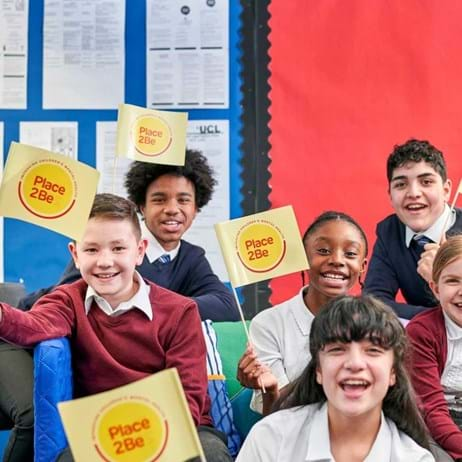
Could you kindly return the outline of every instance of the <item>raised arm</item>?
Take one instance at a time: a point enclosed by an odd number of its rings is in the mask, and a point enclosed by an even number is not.
[[[377,234],[377,238],[369,264],[364,286],[364,292],[374,295],[391,307],[400,318],[410,319],[417,314],[427,309],[426,307],[396,302],[396,296],[400,287],[396,271],[391,262],[381,236]]]
[[[72,283],[81,277],[80,272],[75,266],[72,258],[67,265],[64,271],[59,280],[55,285],[45,288],[40,289],[34,292],[28,294],[19,301],[18,306],[21,310],[28,310],[43,296],[50,292],[59,285]]]
[[[0,304],[1,317],[0,326],[0,337],[8,342],[25,347],[30,347],[43,340],[70,335],[74,322],[75,317],[69,297],[59,290],[42,298],[30,311],[25,312],[4,303]]]

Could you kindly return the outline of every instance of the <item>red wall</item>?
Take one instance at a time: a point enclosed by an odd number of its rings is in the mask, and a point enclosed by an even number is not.
[[[290,204],[294,206],[301,232],[318,215],[328,209],[340,210],[350,214],[360,222],[367,232],[372,248],[376,223],[391,212],[387,191],[385,164],[394,144],[403,142],[412,137],[427,139],[444,152],[448,164],[450,177],[457,185],[462,172],[462,2],[455,0],[436,1],[432,0],[315,0],[273,0],[270,6],[271,108],[271,202],[273,207]],[[299,274],[272,280],[272,303],[278,303],[295,293],[301,285]]]

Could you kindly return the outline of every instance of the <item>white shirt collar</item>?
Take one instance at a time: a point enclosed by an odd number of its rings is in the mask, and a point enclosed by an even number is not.
[[[330,441],[327,406],[326,401],[319,410],[314,415],[311,426],[309,438],[310,444],[308,448],[305,460],[307,462],[334,462],[334,458],[331,452],[330,445]],[[390,460],[390,449],[392,438],[390,430],[385,420],[382,411],[381,418],[380,429],[369,453],[364,462],[374,462],[380,460]]]
[[[405,232],[405,238],[406,246],[409,247],[412,239],[415,236],[424,236],[432,240],[433,242],[438,243],[440,239],[443,232],[443,227],[446,222],[447,217],[451,212],[447,226],[446,231],[451,228],[454,224],[456,220],[456,214],[454,209],[452,212],[448,204],[445,204],[444,210],[438,219],[434,222],[432,226],[425,231],[417,233],[411,229],[406,225]]]
[[[118,316],[133,309],[138,309],[141,311],[151,320],[153,319],[153,315],[152,308],[149,296],[150,290],[150,286],[145,283],[143,279],[137,271],[135,271],[134,276],[138,282],[138,289],[131,299],[121,303],[113,310],[110,305],[103,297],[99,296],[91,286],[87,287],[85,299],[85,311],[87,315],[94,300],[100,309],[109,316]]]
[[[462,339],[462,327],[458,326],[443,310],[443,314],[445,322],[446,332],[447,330],[447,336],[448,340],[453,341],[459,340]]]
[[[166,251],[157,240],[154,235],[150,232],[145,223],[144,218],[140,223],[142,233],[142,237],[148,241],[148,247],[147,245],[146,255],[150,263],[154,262],[161,256],[165,254],[170,255],[170,260],[173,260],[178,254],[181,243],[181,241],[179,241],[175,249],[170,251]]]
[[[302,287],[297,298],[293,300],[295,303],[291,304],[291,310],[297,325],[301,332],[303,336],[309,336],[312,322],[314,318],[314,316],[307,306],[305,304],[304,300],[304,296],[305,290],[308,290],[309,285]]]
[[[308,439],[313,444],[309,444],[305,460],[310,462],[321,461],[334,461],[330,448],[330,440],[328,419],[327,406],[327,402],[325,402],[319,410],[314,414]]]

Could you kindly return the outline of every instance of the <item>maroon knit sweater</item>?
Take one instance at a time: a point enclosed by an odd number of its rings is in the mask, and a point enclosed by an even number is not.
[[[462,432],[451,418],[441,383],[441,378],[447,358],[447,336],[443,313],[441,306],[423,312],[414,317],[406,327],[407,333],[413,347],[411,375],[414,387],[422,405],[426,424],[434,440],[455,459],[462,458]]]
[[[116,317],[107,316],[94,302],[87,316],[84,306],[87,285],[82,279],[72,284],[62,286],[40,299],[29,312],[23,312],[5,304],[0,304],[3,315],[0,324],[0,337],[12,343],[26,347],[32,346],[43,340],[64,336],[69,336],[72,349],[76,397],[89,395],[127,384],[167,368],[177,367],[195,424],[211,425],[209,414],[209,401],[207,392],[206,351],[196,302],[149,282],[150,299],[153,310],[153,321],[149,320],[140,310],[135,309]]]

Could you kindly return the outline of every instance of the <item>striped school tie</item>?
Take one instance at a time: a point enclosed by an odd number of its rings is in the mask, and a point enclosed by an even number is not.
[[[162,254],[157,260],[163,264],[169,263],[171,260],[171,258],[169,254]]]
[[[425,236],[419,236],[415,235],[412,239],[410,247],[413,250],[418,260],[424,251],[424,246],[429,243],[430,243],[434,242],[432,240]]]

